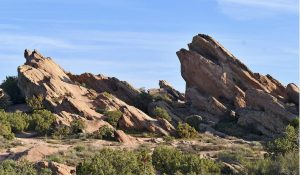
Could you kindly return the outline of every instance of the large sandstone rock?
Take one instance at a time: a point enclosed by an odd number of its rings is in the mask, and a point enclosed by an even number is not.
[[[299,88],[293,83],[291,83],[287,85],[286,90],[288,97],[290,101],[297,104],[298,106],[299,104]]]
[[[174,100],[179,100],[184,101],[185,99],[184,95],[182,94],[171,86],[166,80],[160,80],[159,83],[160,88],[163,89],[172,96]]]
[[[135,105],[136,101],[140,94],[140,91],[134,88],[128,83],[125,81],[121,81],[114,77],[107,77],[103,75],[94,75],[89,73],[85,73],[80,75],[73,75],[69,72],[68,74],[72,81],[74,81],[87,86],[87,87],[92,89],[99,93],[106,92],[112,94],[123,101],[130,105]]]
[[[34,96],[41,95],[44,97],[45,106],[50,110],[57,114],[61,123],[67,124],[74,119],[81,118],[85,118],[86,122],[89,124],[88,127],[91,132],[97,129],[97,126],[110,125],[103,120],[107,117],[95,111],[99,109],[112,110],[116,109],[120,110],[123,114],[119,125],[124,129],[133,130],[143,130],[165,135],[169,134],[168,128],[163,128],[157,120],[150,117],[136,108],[127,104],[123,101],[113,95],[107,93],[107,92],[113,92],[121,98],[126,99],[130,101],[131,94],[137,95],[139,93],[132,88],[128,88],[126,83],[115,80],[102,80],[106,78],[95,76],[91,74],[84,74],[80,76],[75,76],[67,73],[49,57],[45,57],[36,51],[25,50],[26,63],[18,68],[18,85],[25,97],[30,98]],[[83,86],[75,82],[85,83],[86,87]],[[119,90],[115,91],[112,86],[116,86]],[[80,79],[85,79],[85,81],[80,81]],[[106,93],[99,93],[105,91]]]
[[[290,120],[296,116],[288,111],[294,111],[294,109],[287,109],[287,105],[283,104],[289,101],[295,103],[299,102],[298,97],[299,91],[296,86],[290,85],[286,88],[278,81],[269,75],[264,76],[257,73],[254,73],[250,70],[241,62],[221,45],[210,36],[199,34],[193,38],[192,43],[188,44],[189,50],[183,49],[177,52],[181,65],[181,72],[182,76],[186,82],[186,101],[193,109],[198,110],[198,113],[204,112],[214,115],[213,120],[217,122],[227,119],[230,116],[235,116],[235,112],[239,111],[238,117],[241,117],[238,123],[245,126],[256,126],[254,127],[267,135],[272,135],[272,133],[280,133]]]

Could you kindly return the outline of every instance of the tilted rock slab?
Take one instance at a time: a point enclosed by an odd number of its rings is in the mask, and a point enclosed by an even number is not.
[[[123,115],[120,121],[122,128],[136,130],[135,129],[148,131],[166,135],[169,133],[159,121],[150,117],[136,108],[127,104],[113,95],[109,98],[102,94],[96,91],[102,87],[97,88],[97,86],[103,86],[101,83],[93,85],[95,89],[85,87],[77,83],[72,79],[68,75],[63,69],[50,58],[43,56],[35,50],[32,52],[26,49],[24,55],[26,59],[26,63],[18,68],[18,85],[25,97],[30,98],[34,96],[43,95],[46,108],[57,114],[60,118],[60,121],[67,124],[75,118],[84,118],[87,120],[96,122],[99,124],[94,124],[90,127],[88,126],[92,133],[96,126],[109,125],[109,124],[102,120],[107,117],[95,111],[99,108],[104,109],[118,109],[122,111]],[[110,87],[108,86],[103,88],[106,89]],[[96,76],[92,76],[94,79]]]
[[[188,44],[189,50],[182,49],[176,53],[181,63],[181,72],[182,76],[186,82],[186,101],[191,104],[192,107],[200,111],[204,111],[215,116],[216,122],[227,118],[237,110],[245,108],[256,113],[257,111],[256,106],[249,101],[255,101],[256,96],[252,96],[253,93],[247,95],[247,91],[250,93],[249,89],[256,89],[266,94],[280,103],[285,103],[288,99],[288,94],[284,86],[278,81],[269,75],[264,76],[257,73],[252,73],[248,68],[221,45],[210,36],[199,34],[193,38],[192,43]],[[267,116],[272,119],[276,113],[277,118],[281,128],[286,124],[286,120],[289,121],[297,116],[289,113],[282,105],[273,105],[269,106],[265,105],[264,110],[257,110],[265,114],[256,117]],[[266,120],[256,120],[256,123],[260,124],[259,130],[265,133],[277,133],[282,131],[282,128],[278,129],[274,126],[268,126],[273,125],[264,121]],[[245,118],[240,121],[246,121],[249,115],[245,115],[244,113],[240,113],[238,117]],[[289,95],[294,97],[289,99],[295,98],[293,101],[297,101],[295,95],[290,92]],[[239,122],[240,124],[245,125],[251,124],[249,122]],[[271,108],[275,106],[279,111],[274,112]],[[266,103],[267,104],[273,104],[269,98]]]

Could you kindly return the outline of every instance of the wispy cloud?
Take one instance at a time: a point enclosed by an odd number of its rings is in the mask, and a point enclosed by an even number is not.
[[[238,19],[242,19],[261,18],[273,16],[279,14],[285,13],[292,14],[298,14],[298,0],[217,0],[218,5],[222,11],[223,12],[228,15],[234,18]]]

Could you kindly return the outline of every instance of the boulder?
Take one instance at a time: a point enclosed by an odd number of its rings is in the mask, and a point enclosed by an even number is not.
[[[184,95],[175,89],[165,80],[159,80],[159,85],[161,89],[163,89],[173,97],[173,99],[177,101],[178,100],[184,101],[185,99]]]
[[[76,168],[74,167],[72,167],[62,164],[50,161],[49,162],[47,161],[40,161],[42,162],[37,162],[36,164],[38,168],[49,168],[52,172],[53,175],[75,175],[76,173]]]
[[[287,85],[286,89],[287,95],[290,101],[298,105],[299,105],[299,87],[294,84],[295,83],[291,83]]]

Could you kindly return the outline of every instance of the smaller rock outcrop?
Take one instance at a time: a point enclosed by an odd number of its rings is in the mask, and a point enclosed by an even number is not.
[[[72,167],[62,164],[51,161],[47,162],[49,161],[40,161],[42,162],[37,162],[36,164],[38,168],[49,168],[52,172],[53,175],[75,175],[76,173],[76,168],[74,167]]]
[[[298,105],[299,105],[299,88],[293,83],[291,83],[287,85],[286,90],[289,101]]]

